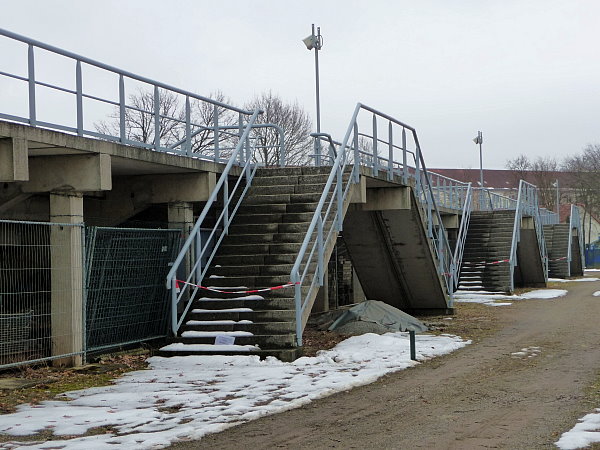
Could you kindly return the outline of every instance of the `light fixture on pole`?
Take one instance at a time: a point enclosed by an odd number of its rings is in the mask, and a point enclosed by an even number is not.
[[[320,109],[319,86],[319,70],[318,53],[321,49],[323,44],[323,39],[320,33],[320,27],[317,27],[317,31],[315,35],[315,26],[316,25],[312,24],[312,32],[309,36],[302,40],[308,50],[315,50],[315,64],[316,86],[316,117],[317,121],[316,128],[317,133],[320,133]]]
[[[483,207],[483,199],[484,179],[483,174],[482,153],[482,144],[483,140],[481,130],[480,132],[479,130],[477,135],[473,140],[474,143],[479,145],[480,159],[480,176],[481,198],[481,203],[480,207]]]

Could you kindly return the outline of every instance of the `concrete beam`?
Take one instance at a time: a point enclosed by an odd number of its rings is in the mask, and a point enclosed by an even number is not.
[[[216,184],[216,174],[213,172],[204,172],[202,173],[171,174],[156,176],[144,176],[136,177],[142,184],[146,184],[150,194],[150,203],[156,203],[187,202],[198,202],[207,201],[214,189]]]
[[[350,198],[350,203],[360,203],[358,204],[364,203],[368,200],[366,195],[367,189],[366,177],[361,176],[358,183],[352,184],[349,194]]]
[[[28,145],[26,139],[17,137],[10,138],[0,138],[0,182],[6,182],[25,181],[29,180],[28,153]]]
[[[398,186],[396,187],[391,187],[367,189],[366,194],[366,202],[363,206],[363,211],[399,210],[406,210],[411,209],[411,201],[410,188],[405,186]]]
[[[51,271],[51,308],[52,356],[71,355],[66,357],[54,360],[54,365],[82,365],[83,343],[83,258],[82,239],[83,227],[75,225],[83,223],[83,197],[79,194],[50,194],[50,220],[55,223],[74,224],[62,226],[52,226],[50,233]]]
[[[112,188],[110,155],[102,154],[89,155],[45,156],[30,158],[29,165],[30,181],[22,185],[23,193],[44,192],[89,192],[111,190]]]

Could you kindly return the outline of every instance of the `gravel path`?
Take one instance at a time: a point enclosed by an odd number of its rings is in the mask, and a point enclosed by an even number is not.
[[[561,433],[571,428],[578,419],[594,407],[586,398],[586,391],[597,379],[600,362],[600,299],[592,296],[600,283],[574,283],[563,285],[570,293],[565,297],[553,300],[531,300],[516,302],[511,306],[495,308],[499,327],[493,335],[454,353],[385,377],[375,383],[317,401],[305,407],[261,419],[206,437],[202,441],[175,444],[173,449],[290,448],[338,448],[461,449],[484,448],[521,449],[552,448]]]

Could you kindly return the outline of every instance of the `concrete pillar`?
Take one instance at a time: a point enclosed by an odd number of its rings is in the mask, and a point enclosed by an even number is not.
[[[171,229],[178,229],[182,230],[184,238],[187,238],[194,224],[193,217],[193,206],[191,202],[174,202],[168,204],[168,227]]]
[[[194,224],[193,217],[193,205],[189,202],[175,202],[171,203],[168,203],[168,227],[171,229],[177,229],[182,230],[182,243],[187,239]],[[186,280],[191,270],[192,260],[189,252],[185,258],[182,265],[178,271],[177,278]],[[192,282],[196,279],[192,278]],[[194,249],[192,249],[193,254]]]
[[[4,182],[25,181],[29,180],[28,155],[28,145],[26,140],[22,138],[0,138],[0,181]]]
[[[83,361],[83,300],[83,257],[82,238],[83,228],[78,225],[51,226],[50,237],[51,259],[51,319],[52,341],[52,355],[75,354],[67,357],[54,360],[54,365],[81,365]],[[54,223],[71,224],[83,224],[83,198],[81,194],[52,194],[50,196],[50,221]]]
[[[329,311],[329,272],[326,266],[323,281],[323,286],[320,287],[316,297],[312,311],[315,312],[324,312]]]

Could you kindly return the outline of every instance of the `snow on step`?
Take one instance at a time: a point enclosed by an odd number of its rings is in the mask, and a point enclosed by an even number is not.
[[[188,331],[184,331],[181,335],[183,337],[212,337],[223,336],[242,337],[253,336],[254,334],[250,332],[244,331],[199,331],[192,330]]]
[[[254,310],[250,308],[230,308],[228,309],[219,309],[215,310],[211,309],[194,309],[193,308],[192,313],[230,313],[249,312],[253,312]]]
[[[224,345],[202,344],[192,344],[174,343],[163,347],[159,350],[164,351],[180,352],[183,351],[199,352],[206,351],[216,352],[214,351],[225,352],[229,351],[244,352],[248,352],[261,349],[255,345]]]
[[[199,301],[213,301],[226,302],[232,300],[262,300],[266,299],[262,296],[258,295],[249,295],[245,296],[235,297],[225,299],[221,298],[203,297],[199,298]]]
[[[186,322],[186,325],[192,326],[213,325],[236,325],[249,324],[253,324],[253,321],[249,320],[242,320],[238,321],[232,320],[215,320],[213,321],[191,320]]]

